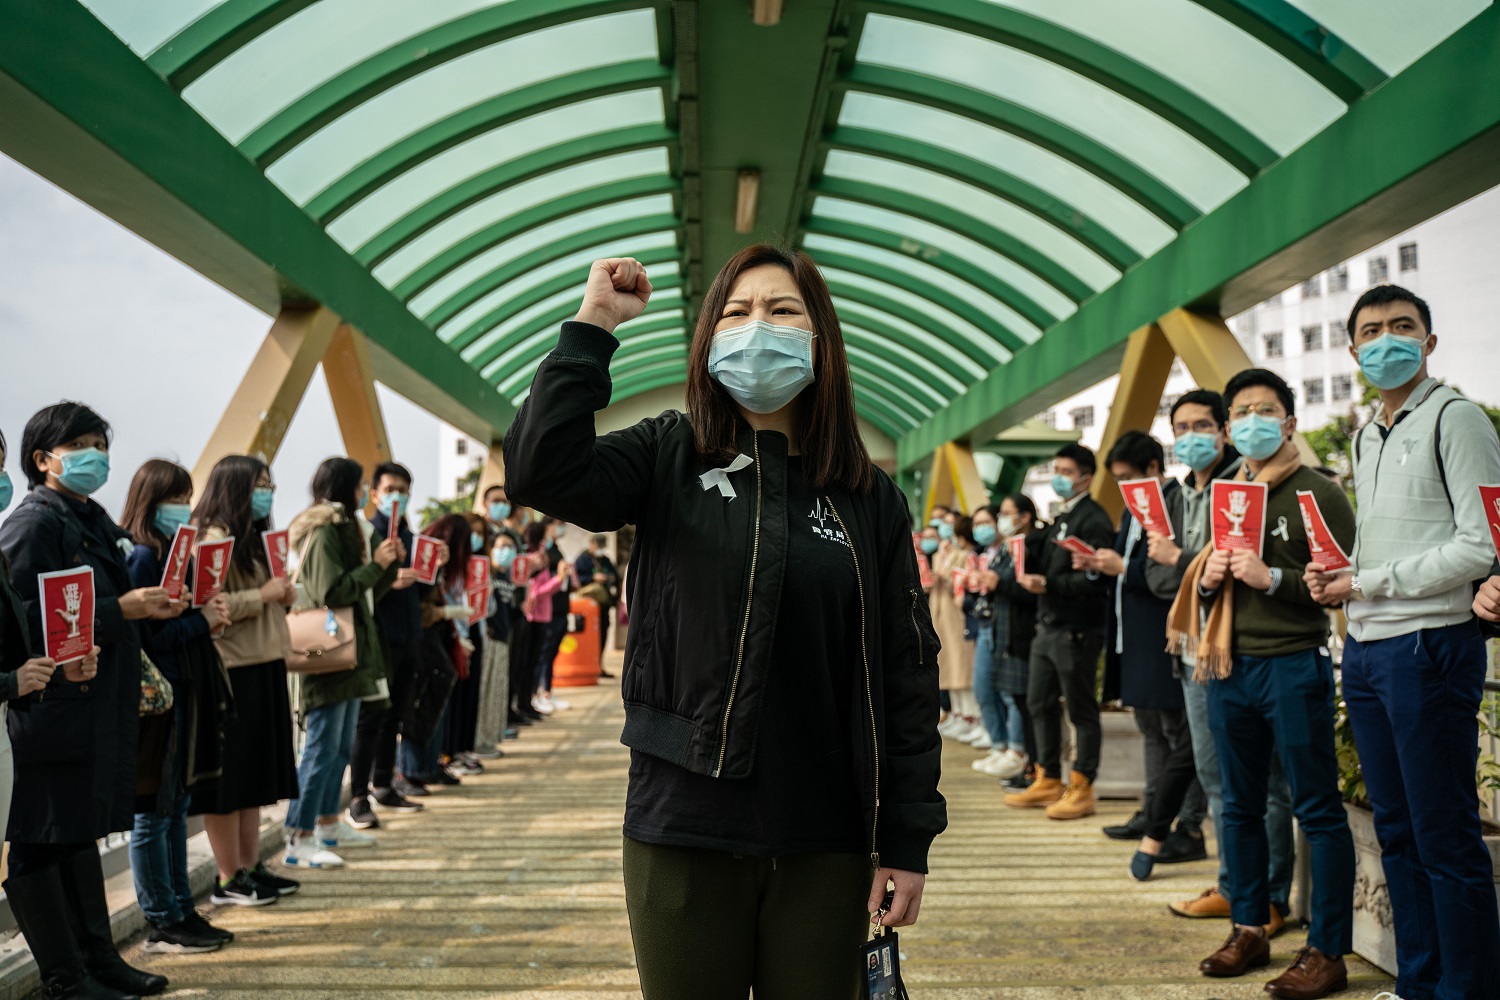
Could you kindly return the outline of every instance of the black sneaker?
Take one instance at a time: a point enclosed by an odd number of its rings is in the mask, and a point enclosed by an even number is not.
[[[1180,825],[1174,829],[1162,843],[1157,860],[1159,864],[1176,864],[1207,859],[1206,844],[1201,830],[1192,830]]]
[[[455,786],[463,784],[461,778],[446,768],[440,767],[434,783],[446,786]]]
[[[413,813],[422,811],[425,807],[422,803],[411,801],[394,788],[374,790],[373,800],[383,808],[402,813]]]
[[[186,919],[176,924],[163,927],[151,927],[142,949],[149,954],[196,954],[217,951],[225,943],[220,938],[202,933],[191,926]]]
[[[370,805],[369,798],[365,796],[358,796],[351,799],[347,812],[347,819],[349,826],[357,830],[380,828],[380,822]]]
[[[262,885],[253,878],[249,870],[242,870],[227,883],[218,882],[210,897],[211,902],[221,905],[261,906],[277,902],[280,895],[275,891]]]
[[[235,940],[235,936],[233,932],[213,925],[199,914],[196,910],[189,910],[184,920],[186,924],[201,934],[215,937],[224,943],[229,943]]]
[[[401,776],[394,780],[391,790],[404,797],[409,798],[426,797],[431,794],[425,783]],[[381,803],[381,799],[377,793],[376,801]]]
[[[265,868],[263,864],[259,864],[248,872],[250,879],[259,885],[275,893],[279,896],[289,895],[296,892],[300,887],[301,883],[295,880],[276,875]]]

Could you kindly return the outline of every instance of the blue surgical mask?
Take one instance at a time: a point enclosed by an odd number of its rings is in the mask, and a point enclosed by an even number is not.
[[[930,555],[934,554],[939,547],[939,539],[928,537],[924,537],[921,541],[921,548],[924,553]]]
[[[368,506],[371,496],[371,489],[367,486],[362,486],[357,494],[355,506],[357,510],[361,510]]]
[[[484,543],[484,538],[480,534],[471,532],[470,540],[471,542],[471,551],[477,553],[483,551]]]
[[[408,509],[409,496],[404,493],[387,493],[379,496],[377,500],[377,510],[388,518]]]
[[[752,412],[765,414],[775,412],[787,405],[814,380],[811,352],[814,334],[799,328],[757,321],[715,334],[710,347],[709,372],[739,405]]]
[[[982,548],[987,548],[995,543],[997,535],[996,525],[986,523],[974,526],[972,530],[975,543]]]
[[[488,504],[488,514],[491,520],[497,522],[502,521],[510,515],[512,509],[510,503],[503,501]]]
[[[175,535],[178,528],[189,522],[191,514],[189,504],[178,504],[164,503],[157,506],[154,516],[155,527],[168,539],[172,539]]]
[[[941,517],[933,516],[929,522],[929,527],[938,528],[944,523]]]
[[[1174,453],[1179,460],[1195,471],[1202,471],[1211,468],[1220,451],[1216,434],[1189,432],[1178,437],[1174,444]]]
[[[940,538],[944,540],[951,540],[954,535],[954,526],[949,523],[945,522],[940,524],[937,528]]]
[[[255,487],[252,492],[251,501],[251,510],[253,519],[260,520],[267,518],[271,514],[274,498],[274,489],[265,487]]]
[[[1420,340],[1387,332],[1374,340],[1360,347],[1357,353],[1359,366],[1371,384],[1382,390],[1392,390],[1408,383],[1416,376],[1423,362],[1423,348],[1427,339]]]
[[[1266,461],[1281,448],[1285,438],[1282,420],[1251,413],[1230,423],[1231,439],[1236,449],[1246,457],[1255,461]]]
[[[1051,484],[1054,491],[1061,499],[1066,501],[1073,497],[1076,487],[1075,482],[1071,479],[1060,474],[1056,474],[1052,477]]]
[[[514,562],[516,555],[516,550],[511,547],[507,546],[497,550],[494,556],[494,560],[499,569],[504,571],[508,571]]]
[[[12,501],[14,492],[12,480],[7,472],[0,470],[0,511],[7,509]]]
[[[84,496],[91,495],[106,484],[110,470],[110,461],[108,453],[102,449],[90,447],[56,455],[48,453],[51,457],[60,457],[64,470],[57,477],[59,483],[73,493]]]

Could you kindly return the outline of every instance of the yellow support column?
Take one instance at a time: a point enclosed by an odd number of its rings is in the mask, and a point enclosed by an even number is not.
[[[949,506],[967,515],[989,502],[989,494],[978,471],[972,449],[967,443],[949,442],[941,446],[935,453],[923,514],[923,524],[929,517],[933,507],[938,505]]]
[[[1168,380],[1174,359],[1172,348],[1160,327],[1154,324],[1137,329],[1128,340],[1115,396],[1110,408],[1097,457],[1099,466],[1093,481],[1092,495],[1109,513],[1112,519],[1118,520],[1123,508],[1119,491],[1104,461],[1109,450],[1122,434],[1130,430],[1150,430]]]
[[[1161,318],[1159,324],[1168,341],[1200,386],[1222,393],[1230,377],[1238,372],[1256,366],[1220,316],[1179,308]],[[1300,432],[1293,438],[1305,465],[1317,466],[1323,463]]]
[[[194,489],[199,496],[214,464],[228,454],[248,454],[272,463],[309,383],[340,322],[338,317],[324,307],[297,309],[285,308],[277,317],[209,439],[193,471]]]
[[[368,478],[378,464],[391,460],[392,455],[387,431],[376,392],[375,380],[364,335],[346,324],[339,324],[323,356],[323,371],[347,455],[362,465]]]
[[[479,513],[486,514],[483,503],[484,492],[491,486],[504,486],[504,462],[501,441],[493,441],[489,448],[485,464],[479,479],[474,500],[474,510]]]

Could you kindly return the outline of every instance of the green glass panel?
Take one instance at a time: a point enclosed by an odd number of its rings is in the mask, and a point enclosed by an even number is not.
[[[478,366],[484,378],[492,378],[496,372],[507,369],[520,358],[541,358],[558,335],[560,324],[571,318],[576,311],[578,296],[574,293],[551,300],[551,312],[541,308],[529,310],[527,320],[506,323],[508,338],[495,337],[477,342],[471,350],[464,352],[465,359]],[[652,297],[647,316],[653,316],[658,312],[678,311],[682,309],[680,288],[663,289]]]
[[[1284,156],[1343,112],[1345,103],[1277,53],[1190,0],[1133,0],[1125,5],[1116,0],[986,0],[991,3],[1036,15],[1115,49],[1150,67],[1215,105]]]
[[[1489,0],[1361,0],[1357,4],[1344,0],[1289,0],[1293,5],[1328,28],[1390,75],[1400,72],[1492,4]]]
[[[991,93],[1054,119],[1089,136],[1143,167],[1205,211],[1217,206],[1247,182],[1233,166],[1179,128],[1110,89],[1037,56],[948,29],[885,16],[867,17],[858,52],[858,62],[915,71]]]
[[[835,280],[857,289],[865,289],[919,311],[937,323],[973,344],[981,354],[989,357],[996,363],[1008,360],[1010,353],[992,338],[960,317],[926,300],[899,288],[870,279],[853,272],[824,266],[820,268],[830,281]]]
[[[134,51],[143,56],[149,53],[186,26],[220,4],[220,0],[152,0],[145,2],[138,0],[80,0],[82,6],[91,12]]]
[[[868,377],[878,378],[887,388],[891,395],[898,398],[914,413],[929,413],[947,401],[944,397],[903,371],[854,341],[850,340],[845,347],[852,367],[861,370]]]
[[[920,344],[905,338],[894,338],[870,328],[873,324],[863,322],[861,316],[849,307],[847,300],[836,300],[836,306],[840,314],[841,328],[847,337],[857,336],[865,340],[879,344],[883,349],[897,356],[908,372],[950,399],[962,392],[968,383],[959,380],[917,350]]]
[[[670,360],[680,362],[685,360],[687,353],[685,344],[681,337],[668,335],[664,342],[646,347],[625,357],[617,356],[610,369],[626,374],[654,363]],[[535,373],[535,365],[525,365],[498,383],[497,388],[503,395],[510,395],[523,386],[529,385]],[[532,340],[548,342],[550,351],[550,340],[555,340],[557,331],[549,331]]]
[[[1128,196],[1090,172],[1052,152],[1016,136],[951,113],[877,95],[850,92],[841,106],[839,124],[888,132],[900,136],[910,136],[998,166],[1065,201],[1124,240],[1143,257],[1152,253],[1173,238],[1174,231]]]

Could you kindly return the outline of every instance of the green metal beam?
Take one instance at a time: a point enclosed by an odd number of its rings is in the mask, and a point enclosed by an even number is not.
[[[686,384],[686,365],[679,365],[654,372],[641,373],[612,382],[611,404],[618,403],[634,396],[669,386]]]
[[[901,301],[842,280],[836,276],[826,276],[826,283],[834,297],[853,301],[881,314],[897,318],[930,334],[936,339],[949,345],[957,353],[987,371],[997,363],[996,357],[975,342]]]
[[[629,345],[638,339],[665,330],[679,330],[684,332],[684,339],[691,339],[685,328],[686,301],[681,292],[686,288],[686,280],[679,277],[671,290],[676,294],[670,299],[657,298],[641,316],[615,332],[622,345]],[[573,313],[562,306],[533,320],[507,337],[511,345],[521,344],[556,328],[562,323],[572,318]],[[527,352],[533,361],[539,361],[545,354],[543,347]],[[503,377],[508,377],[516,371],[515,365],[507,365]]]
[[[893,368],[877,356],[866,350],[857,338],[846,338],[846,345],[851,371],[857,370],[867,379],[875,381],[884,388],[888,398],[911,410],[914,422],[921,417],[929,415],[946,401],[944,396],[932,401],[930,392],[923,391],[921,384],[913,380],[899,368]]]
[[[678,229],[682,223],[675,215],[658,214],[630,219],[574,234],[552,242],[508,261],[502,266],[487,273],[456,292],[424,316],[424,321],[436,330],[460,312],[494,290],[563,258],[597,247],[617,247],[629,240],[655,233]]]
[[[146,58],[148,65],[180,92],[238,50],[270,30],[313,4],[316,0],[226,0],[205,13],[165,41]]]
[[[1253,176],[1279,158],[1277,152],[1232,117],[1198,95],[1121,52],[1053,22],[1016,9],[978,0],[860,0],[860,7],[870,14],[883,14],[952,29],[1028,53],[1077,73],[1145,108],[1184,131],[1246,176]]]
[[[822,142],[827,149],[840,149],[892,160],[937,173],[982,189],[1025,210],[1081,243],[1121,272],[1140,260],[1140,255],[1121,238],[1074,206],[1013,174],[971,157],[901,135],[860,128],[838,127]]]
[[[662,175],[635,178],[604,184],[549,201],[500,220],[459,241],[427,262],[396,284],[392,291],[403,302],[408,302],[423,290],[459,266],[489,249],[531,229],[599,207],[646,196],[679,193],[679,184],[674,178]]]
[[[931,396],[937,405],[944,405],[953,395],[954,389],[946,380],[933,374],[923,362],[927,361],[900,342],[892,342],[871,331],[866,331],[848,322],[841,324],[843,336],[847,343],[855,345],[887,365],[903,379],[921,388],[924,395]]]
[[[932,246],[879,228],[813,215],[806,220],[801,227],[803,234],[837,238],[911,257],[965,282],[1003,302],[1039,328],[1045,329],[1057,320],[1056,316],[1007,282],[962,258]]]
[[[876,66],[854,66],[834,85],[842,90],[875,94],[944,111],[1017,136],[1074,163],[1125,194],[1176,231],[1200,216],[1198,209],[1178,192],[1138,165],[1087,136],[1051,118],[986,92],[913,72]]]
[[[1500,7],[1491,6],[1380,88],[1353,104],[1349,111],[1140,265],[902,439],[897,463],[904,469],[924,461],[943,441],[983,439],[1112,373],[1129,333],[1180,306],[1211,308],[1227,316],[1500,183],[1500,88],[1494,56],[1500,49]],[[1381,157],[1360,155],[1382,136],[1401,136]]]
[[[895,440],[899,440],[902,434],[908,432],[914,426],[915,421],[891,407],[885,400],[875,393],[866,390],[855,373],[851,370],[851,379],[853,386],[856,412],[883,433]]]
[[[102,23],[75,1],[36,4],[27,0],[0,0],[0,150],[258,307],[273,313],[284,303],[321,303],[366,334],[375,346],[398,363],[402,377],[388,380],[391,389],[430,406],[439,416],[477,435],[506,427],[514,409],[251,164]]]
[[[886,314],[839,296],[835,296],[835,303],[839,313],[841,324],[845,326],[856,326],[889,343],[906,345],[912,338],[886,321]],[[929,354],[923,352],[922,357],[964,387],[976,380],[974,373],[959,361],[956,352],[938,351]],[[919,343],[912,343],[910,349],[914,351],[920,351],[926,346]]]
[[[343,115],[405,81],[465,54],[537,31],[586,18],[654,6],[646,0],[512,0],[504,5],[487,7],[446,22],[398,42],[360,62],[310,91],[256,128],[238,144],[241,152],[264,170],[302,142]]]
[[[551,110],[591,99],[643,89],[665,90],[671,83],[671,70],[653,60],[635,60],[580,71],[513,90],[459,110],[412,133],[356,165],[309,200],[304,208],[321,224],[329,224],[366,197],[405,172],[474,137]]]
[[[558,327],[577,313],[577,303],[568,302],[538,317],[524,329],[485,347],[482,351],[468,360],[475,370],[481,371],[518,344],[546,329]],[[485,376],[497,384],[518,370],[537,362],[551,350],[551,345],[543,344],[511,359],[504,367]],[[658,299],[654,297],[642,315],[681,307],[679,299]],[[681,284],[681,276],[673,275],[653,284],[658,292],[678,288]]]
[[[1388,76],[1360,52],[1287,0],[1192,0],[1197,4],[1250,35],[1292,63],[1346,103],[1351,103],[1384,82]]]
[[[371,269],[430,230],[463,210],[515,185],[562,169],[608,156],[668,145],[675,141],[675,134],[659,125],[629,127],[586,136],[554,145],[485,170],[437,194],[372,237],[353,252],[356,259]]]

